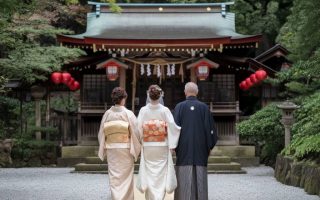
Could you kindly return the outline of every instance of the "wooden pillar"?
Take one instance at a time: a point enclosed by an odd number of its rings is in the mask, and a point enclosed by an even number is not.
[[[119,81],[120,87],[124,88],[125,90],[126,88],[126,69],[122,67],[120,69],[120,77]]]
[[[136,63],[134,63],[133,70],[133,75],[132,90],[132,112],[136,111],[135,110],[135,104],[136,88]]]
[[[197,83],[197,79],[195,71],[195,68],[193,67],[191,68],[190,69],[190,81],[196,83]]]
[[[236,101],[236,114],[235,118],[236,118],[234,126],[236,126],[237,123],[239,123],[240,115],[240,108],[239,101]],[[235,141],[236,145],[240,145],[240,141],[238,132],[236,131],[236,127],[235,129]]]
[[[36,99],[35,102],[35,114],[36,122],[35,124],[37,128],[40,128],[41,126],[41,110],[40,99]],[[36,140],[41,140],[41,133],[40,131],[36,131]]]
[[[77,116],[77,145],[81,145],[82,138],[81,137],[82,132],[81,132],[83,124],[83,120],[81,120],[81,114],[78,113]]]
[[[50,92],[48,89],[48,92],[46,100],[46,120],[45,118],[46,127],[49,127],[50,125]],[[46,134],[46,140],[50,140],[50,135],[48,131]]]

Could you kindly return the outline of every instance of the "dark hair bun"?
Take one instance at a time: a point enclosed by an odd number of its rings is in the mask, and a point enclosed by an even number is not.
[[[149,94],[150,99],[156,101],[154,100],[158,100],[160,98],[162,91],[162,89],[157,85],[151,85],[149,88],[148,92]]]
[[[122,88],[121,87],[118,87],[114,88],[111,94],[112,102],[115,104],[120,104],[121,100],[127,97],[127,95],[126,91]]]

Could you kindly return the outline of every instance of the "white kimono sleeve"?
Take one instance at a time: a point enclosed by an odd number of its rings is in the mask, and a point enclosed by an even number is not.
[[[105,141],[106,143],[105,139],[104,130],[103,131],[104,127],[104,122],[106,121],[107,117],[109,114],[108,110],[103,116],[101,121],[100,128],[98,133],[99,149],[98,153],[98,157],[103,161],[106,153],[105,150]]]
[[[165,111],[165,116],[167,124],[168,136],[168,143],[169,149],[175,149],[177,147],[179,139],[181,127],[177,126],[175,122],[172,114],[168,108],[166,108]]]
[[[143,108],[141,108],[138,115],[137,120],[137,129],[139,136],[139,140],[142,144],[143,136],[143,125],[144,117],[145,109]]]

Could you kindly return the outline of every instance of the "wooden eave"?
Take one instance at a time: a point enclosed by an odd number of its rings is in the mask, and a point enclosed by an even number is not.
[[[97,63],[97,68],[95,69],[99,69],[104,68],[104,66],[108,63],[113,62],[111,63],[115,63],[119,66],[125,69],[128,69],[129,67],[128,65],[114,58],[109,58],[111,59],[108,59],[98,64]]]
[[[58,41],[62,44],[78,46],[90,46],[94,45],[98,47],[105,48],[165,48],[176,47],[185,48],[189,48],[187,47],[194,48],[221,48],[220,45],[230,45],[247,44],[258,43],[261,39],[261,35],[244,38],[234,39],[230,37],[213,38],[201,39],[109,39],[101,38],[85,37],[81,39],[59,35],[57,37]],[[249,47],[257,47],[253,45]]]
[[[284,57],[286,60],[286,57],[290,52],[285,48],[281,45],[280,44],[276,44],[276,45],[264,52],[259,55],[254,59],[257,60],[260,62],[264,62],[274,57]]]
[[[188,69],[195,67],[200,64],[200,63],[205,62],[209,64],[211,68],[218,68],[219,66],[219,64],[212,61],[206,58],[201,58],[196,61],[186,66],[187,70]]]
[[[252,70],[256,71],[260,69],[262,69],[266,71],[268,75],[268,76],[273,77],[276,75],[274,74],[278,72],[269,67],[258,61],[253,58],[249,58],[246,60]]]

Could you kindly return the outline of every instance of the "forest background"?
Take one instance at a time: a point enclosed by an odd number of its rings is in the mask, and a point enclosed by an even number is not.
[[[293,127],[293,139],[289,147],[284,149],[284,132],[280,120],[280,112],[273,103],[258,111],[247,120],[238,124],[237,129],[242,138],[251,140],[261,148],[261,162],[272,166],[275,162],[276,155],[280,152],[285,155],[289,155],[298,160],[315,160],[319,163],[320,143],[320,95],[319,91],[320,85],[320,33],[318,29],[320,25],[320,0],[235,0],[235,4],[231,10],[236,13],[236,31],[243,34],[263,34],[263,40],[259,51],[263,51],[278,43],[282,45],[290,51],[289,59],[293,64],[289,70],[278,73],[276,78],[265,80],[280,88],[279,100],[290,99],[300,106],[295,115],[296,121]],[[0,130],[0,138],[15,138],[17,148],[14,152],[16,157],[23,157],[33,153],[29,149],[39,148],[45,150],[55,145],[48,141],[34,141],[34,132],[42,128],[34,126],[34,116],[29,113],[34,113],[34,102],[27,102],[23,104],[23,116],[20,116],[19,109],[20,105],[19,100],[8,95],[11,91],[4,87],[8,79],[18,79],[25,88],[39,82],[46,81],[51,73],[60,69],[63,64],[75,59],[86,53],[78,49],[61,47],[56,42],[56,34],[74,34],[81,33],[85,30],[86,20],[86,14],[89,8],[85,0],[0,0]],[[160,1],[134,0],[120,1],[108,0],[115,12],[121,12],[121,8],[115,3],[192,3],[221,2],[221,1],[187,0],[174,0]],[[53,105],[54,107],[72,112],[77,108],[71,99],[57,99]],[[41,127],[53,135],[58,133],[53,127]],[[25,125],[21,134],[20,128],[21,120]]]

